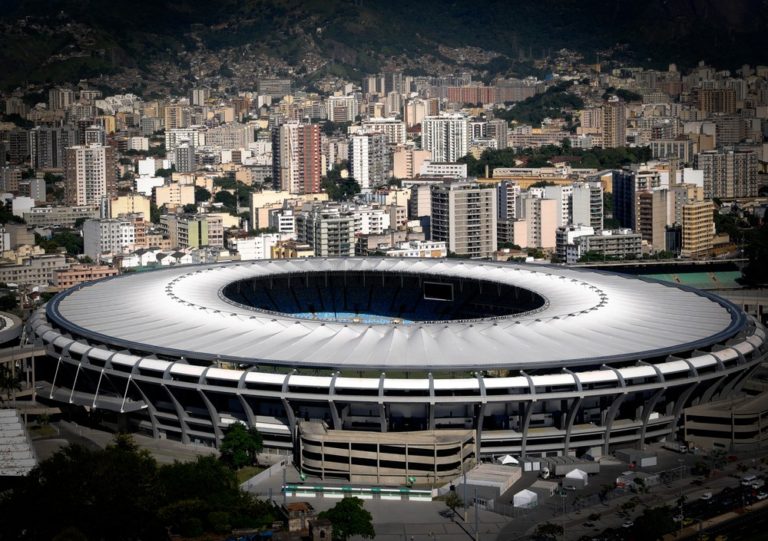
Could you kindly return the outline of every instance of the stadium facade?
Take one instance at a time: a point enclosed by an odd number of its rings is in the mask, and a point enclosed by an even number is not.
[[[37,362],[37,374],[46,382],[41,397],[113,413],[122,421],[155,437],[217,445],[226,427],[237,420],[259,428],[267,447],[293,453],[305,472],[354,480],[401,483],[404,476],[426,481],[455,476],[481,455],[533,456],[606,453],[616,448],[675,438],[684,408],[735,394],[767,354],[765,328],[729,302],[698,290],[609,273],[555,267],[468,261],[379,258],[317,258],[181,267],[102,280],[62,292],[28,321],[28,339],[48,350],[48,357]]]

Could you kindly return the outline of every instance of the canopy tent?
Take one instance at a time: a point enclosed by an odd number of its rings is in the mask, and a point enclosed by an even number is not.
[[[497,459],[497,462],[503,465],[518,465],[519,461],[510,455],[508,454]]]
[[[537,504],[538,497],[536,493],[528,489],[524,489],[513,496],[513,506],[521,508],[531,508],[536,506]]]
[[[566,474],[563,480],[563,487],[568,487],[578,489],[585,488],[588,484],[588,474],[584,471],[579,469],[575,469],[570,472]]]

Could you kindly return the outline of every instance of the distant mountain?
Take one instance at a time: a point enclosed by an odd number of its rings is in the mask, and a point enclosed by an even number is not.
[[[0,0],[0,86],[17,85],[26,81],[51,82],[114,72],[133,67],[146,71],[151,63],[159,60],[176,61],[182,53],[203,48],[214,51],[246,46],[296,66],[310,54],[333,60],[334,65],[362,72],[376,71],[394,59],[430,54],[443,63],[461,65],[462,61],[441,52],[441,47],[476,47],[501,54],[487,67],[496,72],[514,71],[516,61],[566,47],[594,58],[595,52],[619,45],[627,59],[646,65],[691,65],[702,59],[720,67],[734,68],[746,63],[768,63],[768,49],[763,42],[768,23],[768,0],[477,0],[473,2],[437,0],[181,0],[173,2],[144,0]]]

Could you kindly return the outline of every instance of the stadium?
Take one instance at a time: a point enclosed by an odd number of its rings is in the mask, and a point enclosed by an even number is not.
[[[291,453],[304,472],[359,482],[402,483],[404,476],[427,482],[456,476],[480,457],[510,453],[516,456],[599,455],[618,449],[676,437],[683,408],[735,394],[767,354],[765,329],[735,306],[711,294],[679,286],[615,274],[567,268],[448,259],[312,258],[179,267],[106,279],[61,292],[27,322],[27,339],[47,349],[48,357],[37,362],[38,379],[44,381],[39,397],[96,411],[119,426],[186,443],[218,444],[227,425],[240,421],[258,428],[268,449]]]

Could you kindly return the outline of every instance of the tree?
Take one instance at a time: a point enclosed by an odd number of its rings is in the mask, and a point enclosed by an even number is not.
[[[555,524],[549,522],[545,522],[538,525],[534,533],[534,537],[538,539],[545,540],[550,540],[554,539],[558,536],[563,535],[564,531],[563,527],[561,525]]]
[[[372,522],[372,517],[371,513],[364,509],[362,499],[355,497],[347,497],[338,502],[334,507],[326,511],[320,513],[318,517],[327,519],[332,523],[333,529],[333,541],[345,541],[350,537],[359,535],[364,538],[372,539],[375,535],[375,531]]]
[[[5,311],[12,310],[18,306],[18,301],[15,294],[11,293],[11,294],[0,296],[0,310]]]
[[[634,521],[633,531],[635,538],[644,540],[653,541],[663,538],[668,533],[674,530],[675,526],[673,519],[673,512],[668,506],[648,508]]]
[[[354,178],[349,176],[345,178],[342,175],[342,171],[348,167],[345,161],[340,164],[334,165],[334,167],[321,182],[321,188],[328,193],[329,198],[335,201],[347,200],[356,194],[360,192],[360,186]]]
[[[183,206],[183,212],[188,214],[192,214],[197,213],[198,208],[196,204],[187,204]]]
[[[9,399],[15,399],[15,392],[21,390],[21,375],[17,372],[13,370],[7,365],[0,365],[0,390],[3,394],[0,394],[0,402]]]
[[[160,210],[154,202],[150,202],[150,221],[155,224],[158,224],[160,221],[160,217],[161,213]]]
[[[240,490],[234,473],[211,454],[189,462],[179,462],[159,467],[146,451],[139,450],[129,436],[120,435],[106,449],[92,451],[79,446],[69,446],[41,463],[19,482],[11,493],[0,499],[0,538],[5,539],[106,539],[124,541],[168,539],[169,534],[191,536],[201,535],[208,532],[227,533],[234,528],[258,528],[271,524],[276,516],[273,507]],[[47,510],[46,520],[31,521],[29,512],[39,506]]]
[[[242,423],[237,422],[226,429],[219,449],[223,460],[232,467],[238,468],[256,463],[257,454],[261,451],[263,445],[262,438],[258,431],[255,427],[248,428]]]
[[[746,250],[749,260],[749,262],[744,270],[744,277],[747,283],[754,285],[764,284],[768,282],[768,222],[755,231],[751,232],[747,239],[747,245]]]
[[[197,203],[210,201],[211,197],[211,192],[206,189],[200,186],[196,186],[194,191],[195,195],[195,202]]]
[[[223,204],[226,208],[235,210],[237,207],[237,197],[228,191],[218,191],[214,197],[214,201]]]
[[[457,507],[463,507],[464,505],[463,501],[458,495],[455,490],[451,490],[446,497],[445,504],[455,513]]]

